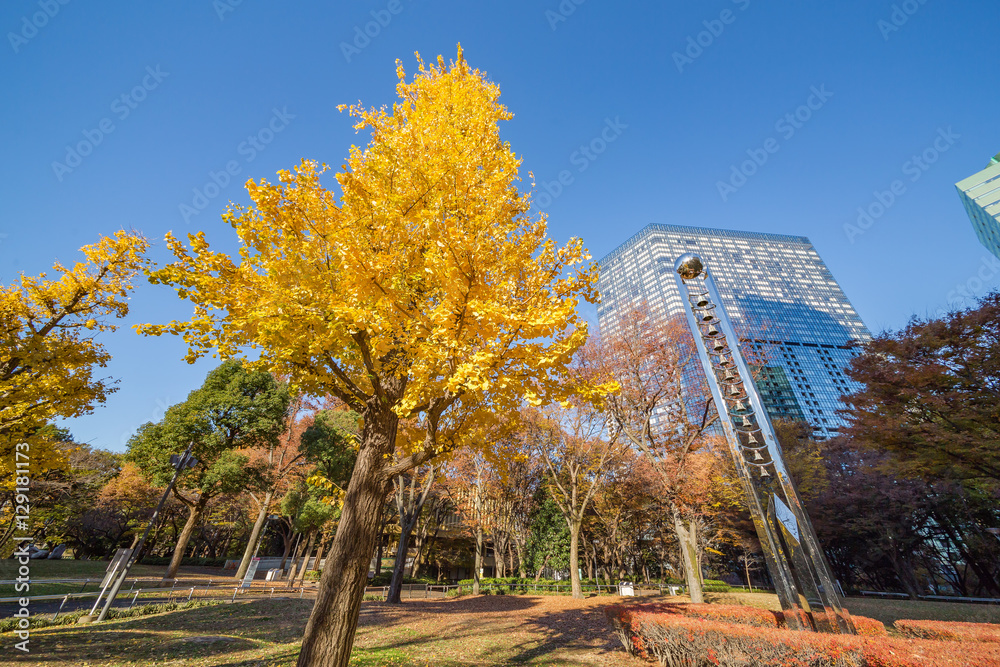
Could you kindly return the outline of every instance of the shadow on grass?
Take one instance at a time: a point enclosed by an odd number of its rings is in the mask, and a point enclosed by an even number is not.
[[[113,660],[146,661],[150,664],[160,664],[168,660],[191,659],[245,651],[257,648],[259,643],[245,638],[226,636],[203,637],[175,637],[169,632],[150,632],[118,628],[114,630],[95,630],[89,635],[63,632],[59,634],[49,633],[32,636],[30,660],[33,664],[56,663],[70,665],[81,665],[101,660]]]
[[[263,661],[247,660],[245,655],[236,655],[252,650],[261,650],[268,654],[267,665],[282,665],[270,654],[276,649],[281,654],[281,646],[295,644],[300,640],[312,603],[298,600],[260,600],[247,603],[215,605],[87,626],[73,625],[41,629],[31,633],[31,657],[23,662],[42,665],[53,661],[69,665],[78,665],[97,660],[141,661],[146,664],[157,665],[170,660],[195,659],[232,654],[232,660],[213,663],[219,665],[265,665]],[[299,649],[296,645],[288,647],[291,657],[287,663],[293,665]]]
[[[577,604],[564,597],[561,601],[570,603],[568,608],[548,610],[539,609],[549,598],[525,596],[482,596],[443,601],[416,601],[398,606],[379,604],[363,608],[359,631],[366,629],[379,633],[363,638],[362,645],[377,644],[368,648],[355,647],[356,664],[423,664],[433,656],[430,665],[498,665],[535,663],[550,665],[605,664],[612,653],[617,658],[627,658],[603,613],[604,604],[581,602]],[[395,654],[413,662],[362,662],[362,651],[376,650],[404,652]],[[432,614],[437,616],[437,627],[422,625]],[[607,605],[617,600],[608,599]]]
[[[583,651],[602,660],[612,654],[624,656],[623,649],[604,613],[605,607],[614,603],[609,600],[606,604],[547,612],[529,622],[538,629],[544,638],[539,644],[526,648],[512,660],[516,663],[525,663],[560,652],[576,652]],[[546,664],[560,664],[560,662],[546,662]]]

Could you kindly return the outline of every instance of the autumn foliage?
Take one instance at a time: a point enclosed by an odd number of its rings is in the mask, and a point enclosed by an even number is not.
[[[610,606],[604,610],[628,652],[670,667],[693,665],[752,665],[766,667],[786,667],[807,665],[819,667],[927,667],[942,665],[973,667],[1000,664],[1000,645],[986,641],[965,641],[957,652],[955,642],[889,637],[880,622],[853,616],[856,625],[863,629],[858,636],[837,635],[789,630],[779,626],[779,614],[753,608],[716,605],[661,605]],[[901,623],[923,626],[926,622],[898,621],[897,629]],[[989,624],[935,624],[946,626],[988,625]]]
[[[64,462],[62,454],[46,436],[44,426],[55,418],[70,418],[85,414],[116,390],[113,382],[98,375],[111,356],[95,339],[95,334],[116,329],[113,320],[127,315],[129,294],[133,288],[132,281],[145,263],[143,255],[150,244],[138,233],[121,231],[80,249],[85,259],[69,267],[58,262],[53,265],[54,277],[21,275],[11,286],[0,286],[0,477],[0,488],[6,489],[14,487],[14,446],[22,441],[30,445],[31,474],[35,476]]]
[[[970,641],[1000,643],[1000,625],[984,623],[949,622],[922,620],[899,620],[894,623],[895,629],[907,636],[918,638],[954,641]]]
[[[191,360],[210,352],[233,358],[253,348],[259,365],[288,378],[293,388],[312,394],[336,396],[364,419],[357,459],[299,660],[300,665],[346,665],[386,495],[393,479],[464,442],[486,448],[492,441],[484,437],[498,417],[529,403],[539,405],[568,397],[568,363],[587,337],[586,321],[576,312],[581,299],[596,303],[597,268],[578,238],[561,246],[547,236],[545,216],[531,214],[531,195],[519,189],[520,160],[500,135],[499,124],[513,116],[499,101],[500,91],[483,73],[468,66],[460,49],[454,62],[423,63],[411,82],[398,63],[398,101],[390,108],[344,107],[356,121],[355,130],[371,134],[366,148],[352,147],[333,191],[322,184],[325,168],[309,160],[278,174],[278,183],[248,182],[251,207],[232,206],[224,218],[235,230],[240,244],[238,257],[211,249],[203,233],[189,235],[187,245],[172,235],[166,240],[177,260],[152,274],[152,281],[172,286],[195,307],[191,320],[140,327],[143,334],[183,334]],[[395,439],[401,418],[421,424],[423,437]]]

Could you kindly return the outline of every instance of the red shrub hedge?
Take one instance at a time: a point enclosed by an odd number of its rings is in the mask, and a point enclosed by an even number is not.
[[[739,605],[726,605],[679,603],[663,603],[657,604],[641,605],[641,611],[648,613],[673,614],[691,617],[704,618],[726,622],[759,627],[766,627],[775,628],[779,626],[778,615],[774,612],[764,609]]]
[[[785,628],[785,621],[782,613],[759,608],[740,605],[697,604],[683,603],[661,603],[641,605],[641,610],[647,613],[663,613],[710,619],[730,623],[769,628]],[[850,615],[859,634],[865,636],[887,636],[888,633],[883,623],[877,620],[865,617]]]
[[[867,634],[868,630],[877,633],[876,621],[860,623],[866,628],[866,635],[856,636],[793,631],[774,627],[728,623],[719,620],[693,617],[667,605],[656,605],[625,607],[617,605],[605,609],[627,651],[633,654],[657,661],[666,667],[695,667],[703,665],[751,665],[765,667],[932,667],[938,666],[971,667],[1000,666],[1000,645],[989,643],[965,643],[958,652],[953,642],[892,638]]]
[[[909,637],[951,641],[967,641],[1000,643],[1000,625],[984,623],[950,622],[919,620],[897,620],[893,625],[899,632]]]
[[[854,624],[855,628],[860,636],[888,636],[887,630],[884,624],[878,620],[860,616],[851,615],[850,617]]]

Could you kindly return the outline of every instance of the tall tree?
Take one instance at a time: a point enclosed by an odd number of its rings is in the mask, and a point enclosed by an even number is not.
[[[320,185],[321,172],[311,161],[279,174],[280,185],[247,183],[253,207],[233,206],[224,217],[241,238],[239,261],[211,250],[203,234],[189,236],[190,250],[172,236],[167,240],[178,261],[152,274],[154,281],[172,285],[196,306],[192,321],[141,327],[146,334],[184,333],[192,360],[216,348],[226,358],[252,346],[260,355],[258,363],[290,377],[293,385],[314,395],[333,394],[364,418],[358,458],[299,657],[299,665],[347,665],[387,491],[395,477],[430,460],[460,440],[477,441],[472,431],[528,401],[539,404],[564,397],[567,363],[587,337],[586,323],[576,311],[580,298],[596,301],[596,267],[577,238],[560,248],[546,236],[545,217],[530,217],[530,196],[518,190],[520,160],[500,137],[498,124],[512,116],[498,101],[500,89],[468,65],[460,52],[454,63],[423,64],[411,83],[397,65],[399,101],[390,110],[349,107],[358,129],[372,131],[367,149],[352,148],[344,170],[337,175],[340,196]],[[400,418],[418,418],[426,430],[410,451],[397,452],[395,437]],[[461,419],[449,415],[464,404]]]
[[[580,357],[581,370],[616,379],[621,390],[609,395],[605,403],[606,409],[620,431],[647,458],[660,479],[663,495],[669,506],[689,593],[693,602],[702,602],[697,513],[697,497],[703,490],[689,476],[696,453],[705,445],[705,435],[718,419],[703,374],[696,368],[697,358],[690,332],[680,318],[660,322],[642,309],[623,315],[619,325],[619,333],[589,347]]]
[[[235,578],[242,579],[246,573],[257,547],[260,535],[273,501],[279,494],[283,483],[304,456],[299,447],[302,434],[312,424],[313,418],[311,414],[302,415],[303,412],[315,409],[306,396],[300,392],[291,398],[285,415],[284,430],[277,440],[268,440],[260,447],[252,448],[246,451],[252,463],[266,465],[267,483],[262,496],[251,491],[247,494],[258,506],[258,511],[245,549],[236,573]]]
[[[923,592],[916,573],[921,551],[932,537],[931,512],[933,502],[929,488],[923,482],[901,475],[893,466],[892,457],[884,452],[866,450],[842,436],[822,443],[828,483],[818,495],[804,499],[831,564],[844,585],[855,589],[862,580],[881,588],[902,588],[914,599]],[[808,440],[787,439],[781,441],[783,450],[791,452],[790,460],[796,460],[796,453]],[[889,576],[879,577],[877,571],[884,564]]]
[[[447,475],[446,488],[464,523],[472,533],[474,541],[473,594],[478,595],[480,591],[480,583],[485,547],[485,538],[492,530],[496,516],[491,503],[494,496],[490,488],[495,482],[495,472],[484,452],[467,448],[459,452],[449,464]]]
[[[558,507],[567,525],[570,537],[569,562],[572,596],[579,599],[583,597],[579,573],[579,551],[581,527],[592,500],[609,465],[620,452],[617,432],[604,434],[605,420],[603,414],[586,405],[574,405],[569,409],[554,409],[546,416],[536,414],[526,419],[526,426],[534,442],[536,454],[544,461],[548,473],[547,480],[550,496]]]
[[[401,603],[400,597],[410,540],[433,486],[438,470],[433,462],[398,476],[394,481],[394,494],[399,520],[400,532],[393,572],[387,597],[387,603]]]
[[[187,520],[179,535],[165,579],[173,578],[179,568],[186,546],[210,500],[220,494],[241,492],[265,484],[265,469],[262,465],[251,466],[249,457],[237,451],[276,441],[284,427],[283,421],[289,401],[287,388],[279,385],[268,372],[246,370],[240,362],[231,360],[224,363],[209,373],[202,387],[190,393],[186,401],[170,407],[161,422],[144,424],[129,441],[126,460],[135,463],[152,482],[165,485],[173,474],[170,455],[181,453],[189,442],[194,442],[192,453],[199,463],[182,473],[175,486],[175,494],[189,509]]]
[[[98,243],[81,248],[85,260],[69,268],[58,262],[52,267],[58,278],[48,279],[45,273],[33,278],[22,274],[11,286],[0,286],[0,489],[9,490],[16,486],[16,445],[30,449],[29,461],[30,476],[38,477],[47,469],[67,466],[65,455],[44,427],[54,418],[70,418],[85,414],[117,389],[111,379],[95,377],[95,369],[106,367],[111,355],[95,340],[98,333],[117,329],[111,319],[125,317],[128,312],[128,297],[133,288],[132,281],[145,264],[143,255],[150,244],[138,233],[121,231],[113,237],[102,237]]]
[[[319,411],[311,424],[303,434],[301,447],[306,462],[314,466],[313,474],[309,478],[311,484],[323,487],[340,502],[352,476],[356,461],[359,435],[358,413],[347,409],[329,409]]]
[[[300,580],[303,580],[314,542],[324,529],[329,521],[334,518],[339,508],[339,502],[329,502],[330,498],[325,496],[319,487],[303,483],[289,491],[281,501],[282,514],[291,517],[294,530],[300,534],[300,545],[303,549],[301,562],[293,564],[289,579],[289,588],[293,585],[297,575]]]
[[[557,571],[566,570],[569,565],[569,530],[559,508],[549,495],[547,487],[541,486],[538,491],[530,526],[530,536],[526,549],[526,558],[537,582],[548,568]]]
[[[121,467],[120,471],[101,488],[97,495],[96,509],[102,513],[111,516],[120,526],[120,537],[132,533],[138,538],[152,514],[163,489],[151,486],[134,463],[126,462]],[[116,538],[113,548],[119,544]]]
[[[512,548],[515,553],[520,578],[526,578],[526,550],[531,534],[531,518],[535,510],[539,490],[543,482],[545,465],[534,455],[533,444],[525,431],[521,429],[500,440],[496,446],[493,464],[496,470],[496,478],[492,487],[494,519],[493,529],[495,550],[501,554]],[[514,555],[510,554],[511,576],[514,568]],[[498,567],[503,559],[498,555]]]
[[[53,468],[31,479],[31,535],[37,543],[48,543],[51,549],[63,542],[81,550],[85,554],[90,546],[98,556],[103,556],[108,549],[112,549],[127,527],[118,517],[95,506],[94,499],[104,483],[117,472],[117,456],[111,452],[92,448],[86,444],[74,442],[68,430],[46,427],[58,449],[62,451],[68,466]],[[0,551],[6,551],[3,540],[10,535],[5,530],[0,537]],[[3,524],[8,530],[13,528],[14,522],[8,522],[5,515]],[[92,533],[88,536],[82,528],[88,523]]]
[[[975,495],[991,497],[993,504],[1000,493],[1000,293],[994,292],[980,299],[977,307],[951,313],[941,319],[913,320],[900,332],[885,332],[869,343],[864,353],[853,360],[848,375],[865,389],[844,398],[849,426],[847,431],[853,438],[874,448],[896,453],[903,469],[928,481],[944,478],[958,481]]]

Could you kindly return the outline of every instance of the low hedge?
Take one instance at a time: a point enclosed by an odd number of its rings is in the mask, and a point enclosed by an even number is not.
[[[368,586],[390,586],[392,575],[392,570],[381,572],[369,580]],[[418,584],[437,585],[441,583],[435,579],[417,577],[419,578],[403,577],[403,584]]]
[[[987,641],[962,643],[962,649],[956,652],[954,642],[907,638],[889,638],[881,624],[871,619],[853,617],[861,633],[857,636],[794,631],[778,627],[780,615],[748,607],[704,605],[611,605],[605,611],[628,653],[671,667],[685,665],[758,665],[764,667],[808,666],[813,667],[925,667],[951,664],[957,667],[978,667],[1000,663],[1000,645]]]
[[[673,603],[641,604],[641,608],[645,613],[672,614],[764,628],[785,628],[785,618],[783,613],[760,608],[740,605]],[[875,619],[859,616],[850,616],[860,636],[889,636],[883,623]]]
[[[184,557],[181,562],[181,566],[221,567],[224,567],[226,562],[231,559],[223,558],[212,558],[200,557],[196,558]],[[145,565],[160,566],[170,565],[171,557],[156,557],[148,556],[142,558],[140,563]]]
[[[950,641],[968,641],[1000,643],[1000,625],[986,623],[948,622],[921,620],[897,620],[894,624],[895,629],[905,636],[916,638]]]
[[[480,578],[480,585],[485,588],[484,592],[498,594],[539,593],[544,594],[546,588],[559,592],[567,592],[571,590],[571,584],[569,580],[559,580],[507,577],[505,578]],[[731,586],[720,580],[714,580],[706,579],[703,584],[703,592],[729,592],[733,590]],[[617,588],[617,582],[610,585],[604,581],[596,579],[581,579],[581,585],[585,587],[598,587],[612,589]],[[669,583],[651,582],[648,586],[653,587],[664,585],[685,585],[681,582],[667,579]],[[473,587],[473,579],[464,579],[457,582],[461,587]],[[640,581],[635,587],[640,587],[644,585]]]
[[[527,594],[566,593],[571,592],[572,586],[570,580],[554,580],[542,579],[536,580],[532,578],[523,579],[514,577],[508,578],[480,578],[481,591],[488,594]],[[600,586],[609,591],[617,589],[615,585],[609,586],[604,582],[591,579],[581,579],[581,585],[587,587]],[[475,583],[473,579],[458,580],[458,585],[466,589],[471,589]]]
[[[889,635],[885,626],[881,621],[861,616],[851,615],[850,617],[859,636],[879,636],[884,637]]]
[[[522,588],[555,587],[566,590],[570,590],[571,582],[568,578],[560,580],[508,577],[504,578],[484,578],[480,579],[480,586],[490,585],[497,587]],[[580,580],[582,586],[592,587],[599,586],[603,588],[617,588],[617,581],[610,584],[603,580],[585,578]],[[473,586],[474,579],[461,579],[456,584],[466,587]],[[648,586],[655,587],[661,585],[654,581]],[[646,586],[642,583],[635,583],[636,587]]]

